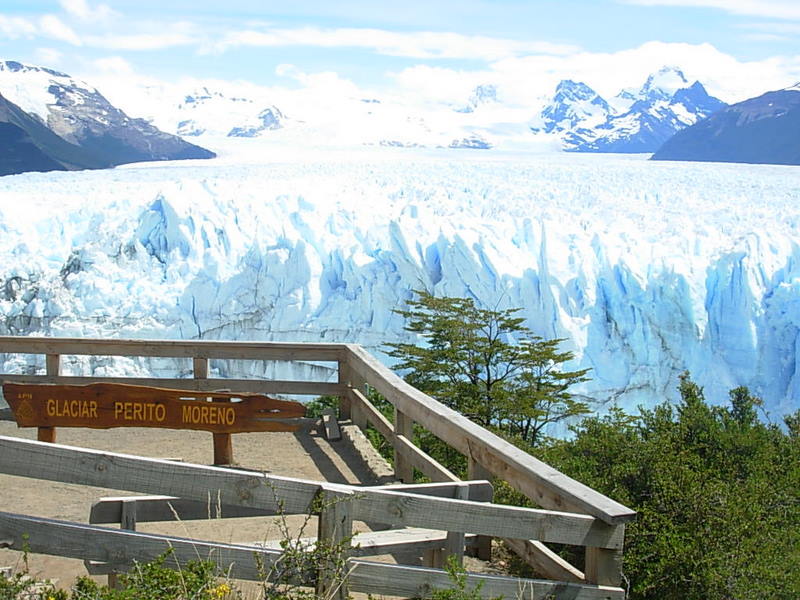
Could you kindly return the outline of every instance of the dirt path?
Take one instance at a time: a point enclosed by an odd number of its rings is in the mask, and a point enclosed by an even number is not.
[[[327,442],[315,432],[305,433],[267,433],[237,434],[233,436],[234,459],[240,466],[279,475],[343,483],[371,485],[375,482],[358,455],[347,442]],[[96,430],[63,428],[58,430],[58,443],[156,458],[181,458],[188,463],[211,464],[213,457],[211,433],[152,429],[126,429]],[[0,510],[87,523],[91,504],[103,496],[134,495],[128,492],[57,483],[0,475]],[[250,542],[281,538],[276,516],[259,518],[141,524],[138,530],[165,533],[177,536],[228,542]],[[77,575],[86,574],[82,561],[37,555],[29,558],[31,574],[57,579],[61,585],[69,585]],[[32,429],[18,429],[14,423],[0,420],[0,435],[35,439],[36,431]],[[21,567],[21,554],[7,550],[0,550],[0,567]],[[290,528],[296,534],[302,519],[298,517],[287,517]],[[315,536],[316,524],[312,521],[303,535]]]

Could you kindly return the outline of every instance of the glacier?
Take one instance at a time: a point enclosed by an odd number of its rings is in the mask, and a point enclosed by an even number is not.
[[[441,295],[469,296],[485,307],[520,307],[527,324],[539,336],[564,338],[563,347],[574,352],[573,368],[590,368],[591,380],[578,389],[600,411],[616,405],[630,411],[675,397],[678,375],[688,369],[713,403],[724,403],[729,389],[744,384],[763,397],[770,419],[800,408],[800,167],[651,162],[645,156],[536,154],[395,148],[297,153],[273,150],[207,161],[132,165],[104,171],[30,173],[0,178],[0,334],[25,335],[356,342],[388,361],[381,348],[387,341],[412,340],[396,310],[419,288]],[[176,367],[169,361],[71,357],[65,372],[100,375],[167,371]],[[43,367],[19,356],[3,355],[3,372],[34,371]],[[328,365],[306,365],[307,377],[324,379],[332,375]],[[211,363],[219,377],[232,374],[233,365]],[[277,367],[253,375],[276,376]]]

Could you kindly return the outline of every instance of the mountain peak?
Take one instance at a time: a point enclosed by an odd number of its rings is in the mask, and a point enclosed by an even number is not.
[[[497,87],[493,84],[481,84],[476,86],[467,103],[467,105],[461,108],[455,108],[456,112],[467,113],[472,113],[480,106],[486,104],[498,102],[497,95]]]
[[[545,133],[560,132],[573,129],[580,124],[584,127],[598,125],[606,120],[612,111],[607,102],[585,83],[568,80],[562,80],[557,86],[552,102],[543,109],[538,117],[535,125],[531,125],[531,130],[535,132],[544,131]]]
[[[590,100],[599,96],[594,90],[583,82],[576,82],[572,80],[563,80],[556,86],[555,100]]]
[[[699,80],[690,85],[680,68],[667,66],[650,75],[640,90],[623,90],[608,103],[586,84],[565,79],[558,84],[552,103],[546,106],[535,123],[529,127],[535,132],[559,133],[564,147],[567,151],[610,152],[652,152],[677,131],[706,117],[725,106],[723,102],[709,95]]]
[[[647,98],[660,97],[666,99],[670,98],[679,90],[689,87],[689,83],[683,73],[678,67],[672,66],[664,66],[655,73],[650,75],[640,91],[640,98]]]
[[[26,65],[17,61],[9,60],[0,60],[0,71],[4,71],[13,73],[38,72],[45,73],[57,77],[70,78],[68,74],[44,67],[30,65]]]

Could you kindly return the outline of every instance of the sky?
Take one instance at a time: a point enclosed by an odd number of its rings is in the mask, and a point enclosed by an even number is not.
[[[666,65],[679,66],[690,80],[699,79],[713,93],[729,103],[800,82],[800,0],[407,0],[389,3],[378,0],[213,0],[111,0],[4,0],[0,5],[0,57],[58,69],[86,80],[111,96],[144,86],[196,87],[204,82],[277,91],[300,90],[316,95],[377,97],[391,95],[421,102],[450,102],[466,98],[477,84],[494,83],[503,102],[522,107],[553,90],[560,79],[582,80],[604,95],[614,95],[624,88],[640,87],[649,74]]]

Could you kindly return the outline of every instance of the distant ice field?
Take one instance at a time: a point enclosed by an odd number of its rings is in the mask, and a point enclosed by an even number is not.
[[[0,310],[3,334],[283,340],[359,342],[377,353],[385,342],[408,338],[401,318],[393,312],[421,288],[443,295],[469,295],[486,307],[518,307],[538,335],[563,338],[576,357],[573,366],[591,368],[592,381],[579,390],[602,408],[614,403],[630,410],[676,396],[677,375],[688,369],[712,402],[723,403],[729,388],[745,384],[764,397],[772,418],[797,409],[800,396],[800,167],[647,161],[645,156],[544,154],[369,148],[356,151],[324,152],[243,144],[248,154],[223,149],[219,160],[125,166],[114,170],[19,175],[0,178]],[[148,365],[100,362],[73,367],[102,374],[147,369]],[[23,369],[18,357],[7,357],[5,369]]]

